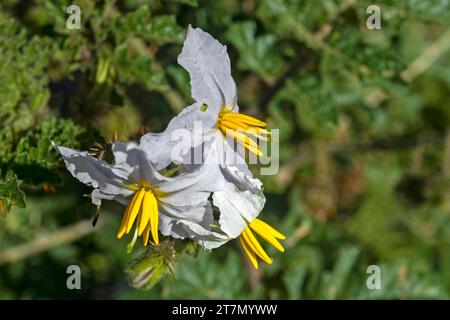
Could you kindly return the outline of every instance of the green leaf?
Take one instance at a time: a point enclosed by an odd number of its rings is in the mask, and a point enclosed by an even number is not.
[[[357,261],[357,258],[360,252],[357,247],[344,247],[339,250],[336,263],[332,272],[324,275],[324,287],[322,291],[325,299],[336,299],[341,295],[346,283],[350,277],[352,269],[355,265]]]
[[[150,90],[163,90],[167,89],[167,84],[164,71],[160,68],[154,65],[154,58],[150,55],[140,50],[136,50],[136,46],[140,47],[142,44],[139,39],[131,38],[125,43],[116,47],[112,61],[112,65],[119,81],[123,83],[130,84],[138,83]]]
[[[47,86],[49,78],[44,70],[49,62],[51,51],[51,44],[47,41],[35,36],[31,38],[27,35],[25,29],[18,27],[17,21],[7,16],[3,13],[0,13],[0,50],[2,61],[0,65],[0,99],[1,103],[0,112],[0,122],[3,127],[11,126],[17,129],[27,129],[33,124],[34,118],[38,116],[46,104],[49,97],[49,92]]]
[[[177,25],[175,15],[162,15],[154,17],[150,20],[150,23],[144,26],[143,31],[140,35],[144,38],[148,39],[154,42],[159,45],[163,44],[172,43],[179,43],[183,42],[185,30],[178,25]]]
[[[175,2],[183,4],[187,4],[191,6],[196,7],[198,6],[198,0],[163,0],[166,2]]]
[[[20,183],[16,175],[12,171],[8,171],[5,177],[0,179],[0,214],[4,216],[10,211],[12,206],[16,206],[21,208],[25,208],[25,197],[24,193],[20,189]]]
[[[43,122],[23,136],[19,141],[12,159],[16,165],[38,165],[47,168],[52,168],[61,160],[57,153],[52,150],[51,141],[53,141],[59,145],[63,145],[69,147],[79,147],[78,137],[84,132],[83,128],[75,124],[73,121],[69,120],[51,118]]]
[[[177,25],[176,18],[174,15],[165,15],[151,16],[148,5],[141,5],[134,11],[130,13],[123,19],[121,28],[124,29],[119,33],[129,36],[134,35],[155,44],[160,45],[170,43],[181,43],[184,37],[184,29]]]
[[[280,55],[276,53],[275,46],[277,39],[273,34],[266,34],[262,36],[256,36],[256,23],[253,21],[247,21],[233,24],[226,34],[228,40],[235,46],[239,53],[238,68],[242,70],[252,71],[259,75],[268,83],[272,83],[277,75],[280,73],[282,62]]]

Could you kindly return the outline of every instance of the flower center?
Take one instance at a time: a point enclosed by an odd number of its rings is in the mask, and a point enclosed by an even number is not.
[[[154,192],[147,183],[142,183],[139,188],[136,188],[135,192],[130,201],[124,213],[121,226],[120,227],[117,236],[119,239],[125,234],[129,233],[135,221],[136,221],[135,233],[132,241],[130,244],[130,250],[133,247],[137,237],[142,235],[144,246],[147,246],[150,235],[152,235],[153,243],[157,245],[159,243],[158,232],[158,202]]]
[[[262,238],[267,241],[273,246],[280,251],[284,253],[284,248],[277,239],[284,240],[285,236],[266,223],[259,219],[255,218],[243,231],[239,238],[241,244],[255,269],[258,269],[258,262],[256,256],[257,256],[270,265],[272,263],[272,259],[269,257],[256,238],[253,233],[252,230]]]
[[[257,142],[253,139],[257,139],[265,141],[269,141],[270,137],[270,131],[266,129],[267,125],[266,123],[250,116],[238,113],[233,113],[229,107],[224,107],[219,114],[216,128],[220,130],[225,137],[229,136],[245,147],[248,150],[259,156],[263,154],[260,149]]]

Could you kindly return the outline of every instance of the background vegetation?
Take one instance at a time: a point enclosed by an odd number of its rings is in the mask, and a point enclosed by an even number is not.
[[[0,13],[0,213],[0,299],[26,298],[255,298],[286,299],[450,298],[450,113],[449,96],[450,72],[450,2],[446,0],[381,0],[382,30],[366,29],[367,7],[374,1],[338,0],[171,0],[73,0],[1,0]],[[267,201],[264,218],[288,235],[285,254],[270,251],[276,262],[255,272],[247,264],[237,244],[232,242],[211,253],[199,251],[193,246],[176,250],[179,255],[171,264],[174,276],[165,276],[147,292],[131,288],[125,271],[142,249],[137,245],[133,254],[126,254],[126,241],[115,239],[123,208],[110,202],[103,206],[96,228],[90,224],[97,210],[84,195],[90,190],[71,177],[48,142],[86,150],[111,141],[116,132],[119,140],[137,140],[142,132],[163,130],[171,117],[191,102],[188,74],[176,63],[188,23],[203,28],[228,46],[242,111],[268,121],[271,127],[281,129],[280,172],[275,176],[263,176]],[[82,30],[67,30],[65,9],[69,4],[79,4],[82,12]],[[75,263],[82,269],[82,291],[66,289],[66,268]],[[382,290],[368,290],[366,268],[373,263],[382,267]]]

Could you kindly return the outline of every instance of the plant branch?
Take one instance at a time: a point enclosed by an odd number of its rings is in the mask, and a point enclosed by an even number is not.
[[[450,48],[450,28],[443,32],[445,33],[418,56],[409,66],[408,68],[404,70],[401,74],[401,78],[408,83],[414,80],[416,77],[424,72]]]
[[[0,265],[11,263],[48,250],[57,246],[77,240],[97,229],[92,226],[91,218],[88,220],[84,220],[68,226],[54,232],[46,232],[35,239],[0,252]]]

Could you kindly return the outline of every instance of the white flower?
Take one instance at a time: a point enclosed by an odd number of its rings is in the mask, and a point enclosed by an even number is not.
[[[192,238],[208,248],[213,248],[216,242],[228,238],[219,232],[209,231],[214,220],[210,204],[207,200],[210,194],[207,187],[211,183],[210,166],[202,166],[191,172],[181,174],[173,178],[164,176],[156,170],[144,151],[135,144],[114,143],[112,147],[115,161],[113,165],[93,157],[86,152],[81,152],[71,149],[54,145],[57,151],[62,155],[68,169],[74,177],[84,184],[91,185],[94,189],[92,193],[92,202],[99,206],[102,200],[114,200],[127,206],[117,235],[120,239],[124,234],[128,234],[135,223],[135,231],[131,246],[133,246],[138,236],[142,236],[144,247],[148,242],[151,233],[154,245],[159,243],[158,230],[164,235],[179,238]]]
[[[225,153],[235,153],[235,148],[228,143],[236,141],[244,148],[257,155],[263,155],[255,139],[267,141],[270,135],[269,131],[265,129],[266,123],[252,117],[239,113],[239,108],[237,104],[237,92],[235,83],[231,75],[230,61],[225,46],[221,44],[209,34],[198,28],[189,27],[187,36],[181,53],[178,58],[179,64],[185,68],[189,73],[191,80],[192,93],[195,103],[185,108],[179,115],[172,119],[165,131],[161,133],[148,133],[141,138],[140,145],[150,153],[149,157],[157,164],[158,168],[165,168],[172,160],[172,151],[174,146],[180,142],[173,139],[173,133],[178,129],[186,129],[193,133],[196,123],[201,123],[203,131],[196,144],[189,141],[191,145],[185,146],[187,151],[198,146],[206,140],[210,140],[214,143],[225,143],[228,136],[231,140],[222,147]],[[234,165],[239,165],[246,162],[238,156],[229,157],[226,155],[228,159],[235,159]],[[164,150],[155,154],[151,151],[156,148]]]
[[[213,204],[220,209],[220,213],[219,224],[222,231],[226,233],[230,238],[235,238],[239,237],[240,242],[254,267],[258,268],[257,256],[270,265],[273,261],[267,254],[258,241],[254,234],[255,233],[268,242],[278,250],[284,253],[284,248],[277,239],[284,240],[285,236],[266,223],[257,218],[264,206],[265,202],[265,198],[263,194],[261,181],[246,174],[234,167],[229,167],[227,173],[227,180],[226,187],[221,191],[217,191],[213,193]]]
[[[219,227],[229,238],[223,239],[223,243],[238,237],[253,266],[258,267],[257,256],[268,263],[272,262],[253,234],[253,231],[281,251],[285,251],[278,240],[286,237],[257,218],[265,204],[265,198],[261,189],[262,183],[253,177],[246,164],[243,156],[237,153],[233,143],[237,142],[246,149],[259,156],[262,152],[254,139],[269,140],[270,134],[264,122],[249,116],[240,114],[237,99],[236,85],[231,75],[230,61],[225,47],[210,35],[198,28],[189,27],[187,37],[177,61],[190,73],[192,92],[195,103],[187,107],[171,121],[164,132],[146,134],[141,138],[140,145],[150,154],[156,149],[165,149],[161,153],[151,156],[163,168],[173,161],[172,150],[181,142],[173,139],[177,129],[187,129],[193,137],[184,148],[188,153],[182,161],[188,169],[197,167],[197,163],[191,166],[191,152],[201,147],[207,151],[211,149],[222,150],[226,159],[220,158],[214,169],[214,164],[210,164],[211,173],[214,177],[213,203],[220,211],[218,222]],[[196,136],[195,124],[202,123],[201,137]]]

